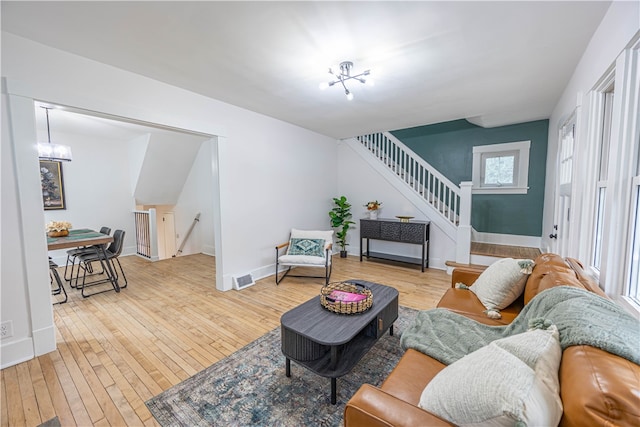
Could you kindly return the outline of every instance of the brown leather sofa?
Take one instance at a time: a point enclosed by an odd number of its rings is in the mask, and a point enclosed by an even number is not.
[[[564,350],[559,371],[560,393],[564,409],[560,426],[640,426],[640,366],[617,356],[593,347],[583,345],[569,347]],[[368,426],[447,426],[452,425],[417,406],[424,388],[445,365],[413,349],[408,349],[393,371],[379,388],[365,383],[345,406],[344,427]],[[586,275],[580,262],[569,258],[564,259],[554,254],[542,254],[535,260],[536,264],[520,298],[501,312],[502,319],[490,319],[483,313],[485,308],[471,291],[455,288],[456,283],[464,283],[470,287],[482,271],[477,269],[457,268],[452,273],[452,288],[447,291],[438,304],[439,308],[446,308],[488,325],[502,325],[510,323],[525,305],[539,292],[558,285],[577,286],[606,297],[602,290]]]

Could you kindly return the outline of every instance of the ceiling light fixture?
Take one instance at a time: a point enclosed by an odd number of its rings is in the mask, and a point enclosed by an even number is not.
[[[48,143],[38,142],[37,146],[38,148],[38,155],[40,159],[46,160],[69,161],[73,160],[70,146],[51,143],[49,116],[48,112],[50,108],[46,107],[40,107],[46,109]]]
[[[325,89],[334,85],[340,83],[345,90],[345,94],[348,100],[352,100],[354,96],[352,92],[347,88],[345,82],[354,79],[364,84],[373,85],[373,79],[370,78],[370,69],[356,75],[351,76],[351,71],[353,67],[353,62],[349,61],[344,61],[339,64],[340,71],[336,72],[331,68],[329,68],[328,72],[335,77],[335,80],[324,82],[320,84],[320,89]]]

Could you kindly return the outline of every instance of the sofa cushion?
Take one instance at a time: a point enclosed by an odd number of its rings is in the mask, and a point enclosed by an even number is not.
[[[437,304],[437,308],[445,308],[449,310],[473,319],[481,323],[492,325],[505,325],[511,323],[523,308],[522,298],[519,298],[509,306],[501,311],[502,318],[498,319],[489,318],[484,312],[486,309],[475,294],[467,289],[462,289],[450,288],[445,293]]]
[[[558,368],[562,357],[557,328],[553,326],[547,330],[537,329],[498,340],[456,361],[438,373],[425,388],[418,403],[420,407],[457,425],[466,426],[488,425],[495,426],[513,426],[517,421],[530,425],[558,425],[562,415],[562,404],[559,394]]]
[[[417,406],[421,395],[425,387],[446,365],[420,352],[413,349],[408,349],[404,354],[392,372],[379,388],[387,393],[397,398]]]
[[[523,292],[528,275],[526,272],[525,264],[529,266],[534,262],[530,260],[519,260],[511,258],[504,258],[492,264],[484,271],[480,275],[474,283],[469,289],[475,293],[487,310],[497,309],[498,310],[504,309],[517,299]]]
[[[601,426],[640,426],[640,366],[623,358],[590,346],[580,345],[566,348],[563,353],[559,374],[564,411],[560,426],[564,427]]]
[[[533,270],[526,283],[524,291],[524,304],[528,304],[530,300],[544,290],[559,286],[571,286],[586,289],[584,285],[578,279],[574,270],[567,264],[563,258],[555,254],[546,253],[539,256],[535,261],[536,265]]]

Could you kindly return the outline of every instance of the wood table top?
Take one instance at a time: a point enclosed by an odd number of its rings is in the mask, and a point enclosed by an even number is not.
[[[62,249],[96,245],[109,243],[114,240],[112,236],[100,233],[90,229],[71,229],[68,236],[60,237],[47,237],[47,244],[48,250],[57,250]]]

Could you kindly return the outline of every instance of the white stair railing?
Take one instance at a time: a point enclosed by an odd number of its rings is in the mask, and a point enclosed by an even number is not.
[[[156,209],[152,208],[146,211],[140,210],[134,210],[135,226],[136,250],[136,254],[142,257],[155,261],[159,259],[158,251],[157,226],[157,220]]]
[[[438,171],[417,155],[409,148],[388,132],[384,132],[359,136],[355,138],[381,162],[399,177],[414,191],[418,194],[441,215],[454,225],[458,226],[460,215],[461,195],[459,187],[454,184]]]

